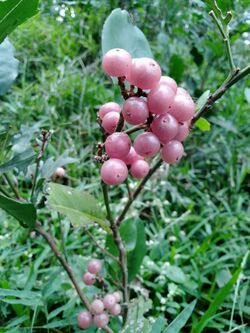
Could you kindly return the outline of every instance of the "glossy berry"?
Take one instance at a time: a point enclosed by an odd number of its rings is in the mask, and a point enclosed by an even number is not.
[[[175,94],[177,91],[177,84],[175,80],[168,76],[161,76],[159,83],[159,84],[163,85],[167,85],[167,86],[171,87]]]
[[[87,267],[89,272],[93,274],[96,274],[100,272],[101,268],[102,265],[100,260],[94,259],[93,259],[89,262]]]
[[[53,174],[53,178],[62,178],[64,177],[66,173],[64,168],[60,167],[58,167]]]
[[[155,117],[151,125],[152,132],[158,137],[161,142],[165,143],[171,140],[177,135],[179,128],[179,127],[178,123],[174,117],[169,114],[164,114],[166,115],[159,115]]]
[[[95,299],[91,305],[91,311],[95,314],[99,314],[103,313],[104,309],[104,305],[102,301],[98,299],[96,299],[96,301]]]
[[[120,114],[116,112],[109,112],[103,117],[102,122],[102,126],[107,133],[111,134],[115,132],[120,118]]]
[[[102,66],[104,71],[107,75],[115,77],[119,77],[126,76],[130,70],[132,61],[131,55],[125,50],[123,49],[116,48],[108,51],[104,56],[102,62]]]
[[[116,300],[116,302],[120,302],[121,300],[121,293],[117,291],[112,294],[115,298]]]
[[[121,111],[121,109],[120,105],[114,102],[110,102],[106,103],[100,107],[98,114],[101,119],[103,119],[106,114],[110,112],[115,112],[120,113]]]
[[[177,94],[175,97],[174,101],[171,108],[170,108],[168,112],[174,116],[178,122],[182,122],[190,120],[193,116],[195,112],[195,104],[191,98],[184,94]]]
[[[115,132],[106,139],[105,146],[106,153],[112,158],[121,158],[121,159],[128,155],[129,152],[131,147],[131,142],[129,136],[125,133]]]
[[[90,313],[87,311],[81,311],[77,316],[78,325],[80,328],[85,329],[89,328],[92,323],[92,317],[91,313]]]
[[[142,160],[136,160],[131,166],[131,167],[130,171],[132,176],[138,179],[143,179],[148,173],[150,168],[148,163],[146,161]]]
[[[140,160],[144,159],[143,158],[143,157],[136,153],[135,149],[133,148],[135,147],[131,147],[128,155],[123,158],[123,160],[126,164],[127,165],[132,165],[135,161]]]
[[[124,118],[129,124],[134,125],[139,125],[144,123],[148,117],[149,116],[149,112],[147,104],[144,100],[138,97],[131,97],[125,101],[122,111]]]
[[[147,101],[149,108],[150,111],[155,114],[166,114],[169,110],[174,101],[175,95],[175,94],[172,88],[164,84],[163,85],[159,85],[155,88],[153,89],[149,92]]]
[[[110,309],[110,313],[115,316],[118,316],[121,312],[121,308],[120,304],[116,304]]]
[[[110,294],[107,294],[103,299],[103,303],[105,307],[105,308],[110,310],[116,303],[116,299],[114,295]]]
[[[190,131],[189,128],[189,122],[182,122],[184,123],[179,123],[178,133],[177,134],[174,139],[178,141],[184,141],[188,136]]]
[[[142,89],[151,89],[155,87],[159,82],[161,75],[161,69],[157,62],[150,58],[145,57],[143,58],[139,58],[133,59],[129,74],[128,74],[127,78],[130,83]]]
[[[181,87],[178,87],[176,93],[177,94],[189,96],[191,99],[191,97],[187,90]]]
[[[86,283],[84,284],[89,286],[92,285],[95,281],[96,276],[95,275],[90,273],[91,272],[86,272],[83,276],[83,282]]]
[[[156,135],[150,132],[146,132],[137,136],[134,143],[134,147],[136,152],[140,155],[144,157],[151,157],[156,155],[160,148],[160,142]]]
[[[109,322],[109,316],[105,313],[101,313],[103,314],[95,315],[93,320],[95,325],[99,328],[103,328],[107,326]]]
[[[184,153],[184,149],[182,143],[176,140],[172,140],[164,145],[161,152],[161,156],[164,161],[169,164],[172,164],[180,160]]]
[[[128,170],[126,164],[121,160],[112,158],[107,161],[104,162],[101,169],[101,177],[104,183],[108,185],[117,185],[123,183],[126,179],[128,175]]]

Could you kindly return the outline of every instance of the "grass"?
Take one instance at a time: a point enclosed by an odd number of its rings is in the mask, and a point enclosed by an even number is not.
[[[200,332],[198,322],[204,318],[208,319],[202,331],[206,333],[224,333],[234,332],[249,333],[248,323],[250,316],[249,275],[250,209],[249,205],[250,173],[249,105],[245,101],[244,90],[250,83],[249,79],[235,87],[210,111],[209,119],[213,129],[206,133],[196,129],[185,144],[187,157],[169,170],[164,165],[146,186],[143,194],[130,211],[130,216],[143,220],[146,225],[148,251],[141,269],[141,273],[132,285],[132,295],[149,295],[155,305],[147,316],[155,318],[162,314],[169,323],[193,300],[197,299],[194,313],[181,332]],[[31,138],[34,147],[41,128],[52,129],[53,135],[46,151],[45,160],[50,156],[57,157],[66,151],[68,156],[77,157],[79,162],[67,165],[66,184],[88,190],[102,201],[97,168],[91,158],[100,134],[94,117],[99,105],[114,98],[113,86],[100,71],[100,28],[111,8],[120,5],[119,1],[110,2],[108,9],[100,2],[91,1],[74,7],[76,18],[66,16],[64,23],[58,22],[48,3],[40,17],[20,28],[11,35],[20,63],[20,74],[17,82],[9,93],[1,101],[0,111],[2,120],[11,124],[14,133],[20,132],[20,124],[38,125]],[[75,316],[81,306],[67,278],[44,242],[34,234],[19,227],[18,223],[0,211],[0,288],[24,291],[20,297],[0,294],[0,332],[78,332],[75,321]],[[166,28],[161,10],[162,2],[158,9],[151,8],[152,19],[145,18],[149,2],[143,1],[135,6],[134,12],[138,25],[142,27],[152,42],[154,53],[167,72],[170,68],[174,75],[180,75],[181,81],[197,99],[202,91],[213,89],[222,81],[227,72],[222,45],[208,19],[204,17],[200,20],[205,11],[202,4],[191,7],[186,11],[182,6],[168,1],[171,10],[179,13],[179,20],[167,15],[168,29],[152,28],[156,19]],[[63,231],[68,258],[80,280],[88,260],[94,252],[97,257],[103,257],[81,229],[72,230],[68,220],[44,209],[41,213],[45,223],[59,240]],[[126,196],[126,188],[122,186],[112,194],[112,212],[117,213],[125,202],[120,196]],[[243,268],[235,283],[215,309],[216,298],[239,267]],[[246,49],[240,36],[233,42],[239,63],[247,62]],[[22,193],[26,195],[31,185],[30,173],[26,175],[15,175]],[[239,17],[243,10],[247,11],[247,6],[239,2],[233,6]],[[99,242],[104,243],[104,235],[99,229],[91,228]],[[194,40],[196,51],[204,57],[201,65],[193,54]],[[244,23],[237,19],[234,30],[243,31]],[[185,64],[183,73],[175,73],[173,69],[181,63]],[[36,292],[36,306],[31,306],[30,291]],[[184,21],[192,27],[192,37],[184,27]],[[91,298],[96,291],[94,287],[85,290]],[[208,32],[202,37],[196,39],[204,29]]]

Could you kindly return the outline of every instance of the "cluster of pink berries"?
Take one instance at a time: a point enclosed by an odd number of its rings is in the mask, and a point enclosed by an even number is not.
[[[103,328],[107,326],[109,322],[109,314],[114,316],[118,316],[121,312],[121,305],[119,304],[121,301],[121,295],[119,291],[109,294],[108,294],[101,298],[100,297],[95,299],[90,306],[90,311],[85,310],[80,312],[77,317],[78,324],[80,328],[85,329],[89,328],[93,323],[99,328]],[[101,269],[101,261],[94,259],[88,263],[87,271],[83,277],[83,282],[89,286],[93,284],[96,280]]]
[[[125,90],[125,79],[130,83],[130,89],[126,91],[126,99],[122,109],[117,103],[111,102],[102,105],[98,114],[103,128],[108,136],[105,142],[105,150],[110,159],[105,161],[101,169],[101,177],[104,182],[109,185],[114,185],[119,184],[125,181],[128,175],[128,166],[133,177],[140,179],[144,178],[150,170],[148,161],[160,151],[162,160],[167,163],[172,164],[179,160],[184,154],[184,149],[182,143],[189,134],[190,123],[195,111],[195,104],[187,91],[176,84],[175,80],[167,76],[161,76],[161,69],[157,62],[150,58],[140,58],[132,59],[131,55],[125,50],[117,48],[109,51],[103,56],[102,66],[105,73],[112,77],[118,77]],[[117,131],[118,127],[124,121],[131,125],[136,125],[141,126],[145,133],[140,134],[135,138],[133,147],[129,137],[126,133]],[[133,92],[135,87],[137,87],[137,92]]]

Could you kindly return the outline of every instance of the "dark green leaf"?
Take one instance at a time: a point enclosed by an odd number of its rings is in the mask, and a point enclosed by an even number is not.
[[[110,232],[110,228],[105,220],[105,215],[95,198],[89,194],[85,192],[81,192],[73,188],[66,186],[58,184],[50,183],[48,189],[49,193],[48,202],[50,206],[60,213],[66,215],[74,226],[77,227],[91,223],[98,223],[105,231]]]
[[[15,80],[18,74],[18,61],[14,56],[14,49],[11,43],[6,39],[5,41],[0,44],[0,95],[2,95],[6,93],[9,89],[11,85]],[[0,3],[0,8],[1,6],[1,1]],[[1,31],[0,29],[0,33],[1,35]]]
[[[174,78],[178,84],[181,81],[184,73],[185,68],[185,64],[182,58],[178,55],[174,54],[175,55],[172,55],[169,62],[169,66],[170,76]]]
[[[197,300],[194,300],[193,302],[186,306],[184,310],[182,310],[182,311],[168,327],[164,332],[165,333],[179,333],[182,328],[184,327],[191,315],[193,311],[196,304]]]
[[[202,131],[210,131],[211,127],[211,124],[204,118],[202,117],[197,120],[199,121],[196,121],[195,125]]]
[[[208,309],[204,314],[200,320],[195,326],[195,327],[192,331],[192,333],[201,333],[203,330],[222,304],[227,296],[228,296],[233,286],[237,280],[241,272],[241,269],[238,269],[233,275],[232,277],[223,288],[220,289],[216,296],[214,300],[210,305]]]
[[[21,224],[27,226],[32,229],[34,227],[36,220],[36,209],[34,205],[30,203],[26,203],[14,200],[5,196],[1,194],[0,195],[0,207],[4,210],[10,215],[17,219]]]
[[[21,153],[16,154],[12,159],[5,163],[1,165],[0,166],[0,173],[4,173],[12,170],[16,168],[20,171],[25,171],[34,159],[36,155],[33,150],[33,149],[30,148],[25,151]]]
[[[102,36],[102,51],[104,55],[108,50],[115,48],[122,48],[126,50],[131,54],[133,58],[148,57],[152,57],[152,53],[148,42],[145,36],[141,30],[132,24],[130,15],[126,10],[122,10],[119,8],[113,10],[106,20],[103,27]]]
[[[23,23],[28,19],[38,13],[39,0],[8,0],[4,1],[0,1],[0,44],[4,39],[4,38],[18,26]]]

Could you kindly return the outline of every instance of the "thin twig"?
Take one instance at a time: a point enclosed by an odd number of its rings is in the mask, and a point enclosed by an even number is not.
[[[103,182],[101,182],[103,193],[104,201],[106,208],[107,213],[107,217],[108,221],[112,224],[113,223],[113,219],[110,206],[109,200],[108,189],[107,185]]]
[[[3,173],[3,175],[8,184],[13,192],[17,200],[21,200],[21,198],[19,194],[18,190],[15,186],[11,178],[8,174],[9,173]]]

